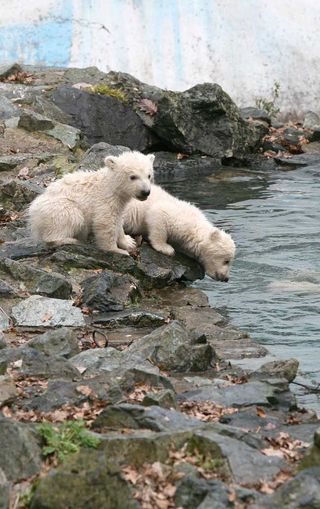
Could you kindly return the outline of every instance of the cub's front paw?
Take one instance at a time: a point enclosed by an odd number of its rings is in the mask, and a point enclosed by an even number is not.
[[[135,241],[131,236],[127,235],[125,235],[125,240],[124,245],[125,243],[125,247],[129,252],[133,252],[137,249],[137,245]]]

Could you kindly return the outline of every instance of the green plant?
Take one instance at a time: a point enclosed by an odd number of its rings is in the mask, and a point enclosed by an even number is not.
[[[274,81],[273,87],[271,91],[271,97],[270,99],[264,98],[256,98],[256,99],[255,103],[257,108],[265,110],[270,116],[271,117],[276,117],[280,110],[281,109],[276,106],[276,102],[279,97],[280,93],[280,84],[278,81]]]
[[[44,440],[45,444],[42,450],[44,456],[55,455],[60,462],[64,462],[68,456],[79,451],[81,446],[95,448],[100,444],[100,439],[91,435],[85,427],[85,423],[81,420],[77,420],[73,421],[68,421],[58,426],[51,423],[41,423],[38,428]]]
[[[91,91],[94,93],[101,95],[105,95],[116,98],[117,99],[121,101],[126,102],[127,100],[125,93],[120,90],[112,88],[104,84],[100,84],[92,87]]]

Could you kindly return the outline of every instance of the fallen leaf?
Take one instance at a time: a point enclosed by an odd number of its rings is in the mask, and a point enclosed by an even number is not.
[[[51,313],[45,313],[45,315],[43,316],[41,320],[42,322],[46,322],[50,320],[53,316],[53,314]]]
[[[256,412],[258,417],[264,418],[266,417],[266,413],[264,409],[260,407],[256,407]]]

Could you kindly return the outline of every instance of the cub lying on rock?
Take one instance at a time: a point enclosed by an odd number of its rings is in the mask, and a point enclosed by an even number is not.
[[[32,233],[36,240],[56,245],[75,243],[86,240],[89,232],[93,232],[97,246],[101,249],[126,254],[130,251],[135,249],[135,242],[129,235],[125,235],[122,226],[122,217],[125,206],[133,198],[143,201],[147,199],[150,193],[154,158],[153,154],[147,156],[135,151],[127,151],[116,157],[110,156],[105,159],[106,166],[95,172],[79,171],[64,177],[60,180],[49,185],[45,192],[34,200],[29,207],[29,215]]]
[[[151,195],[146,202],[131,201],[126,207],[124,214],[124,231],[132,235],[142,235],[147,238],[155,250],[170,256],[174,255],[174,248],[196,259],[202,263],[207,274],[214,279],[227,282],[229,278],[230,264],[235,254],[235,245],[230,235],[212,225],[200,210],[191,204],[176,198],[157,185],[151,185]]]

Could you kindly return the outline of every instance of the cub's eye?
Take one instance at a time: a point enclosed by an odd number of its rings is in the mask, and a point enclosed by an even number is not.
[[[130,176],[130,180],[134,181],[135,180],[139,177],[136,177],[138,176],[132,175]]]
[[[224,262],[225,265],[229,265],[230,263],[230,261],[228,260]]]
[[[151,179],[151,175],[149,173],[148,177],[149,181]]]

